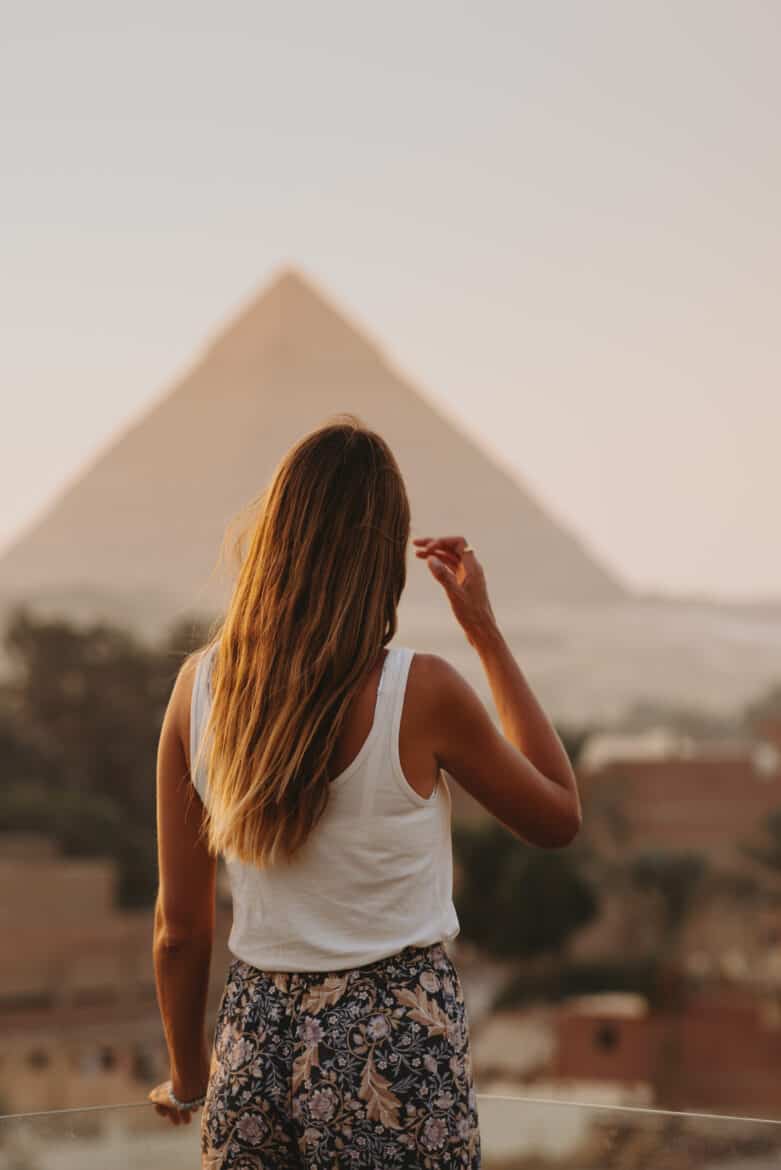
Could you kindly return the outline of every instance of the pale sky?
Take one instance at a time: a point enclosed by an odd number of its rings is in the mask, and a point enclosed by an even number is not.
[[[543,0],[463,4],[398,0],[396,4],[137,1],[132,4],[29,2],[6,8],[0,52],[0,202],[3,424],[0,430],[0,546],[8,542],[115,432],[172,384],[208,338],[283,263],[301,267],[378,340],[403,372],[515,469],[536,495],[632,586],[731,597],[781,596],[779,319],[781,168],[781,7],[776,0]]]

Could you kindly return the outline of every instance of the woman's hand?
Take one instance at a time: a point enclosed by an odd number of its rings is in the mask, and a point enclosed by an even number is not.
[[[197,1107],[191,1110],[181,1110],[172,1104],[168,1095],[168,1090],[172,1082],[168,1080],[154,1087],[148,1095],[149,1100],[154,1103],[156,1112],[163,1117],[167,1117],[174,1125],[189,1124],[191,1119],[191,1114],[197,1111]],[[196,1094],[189,1097],[183,1097],[177,1093],[181,1100],[193,1100]]]
[[[444,588],[455,616],[464,630],[468,640],[474,645],[483,637],[490,635],[497,630],[496,621],[489,601],[484,573],[482,567],[463,536],[414,538],[416,556],[426,560],[433,575]]]

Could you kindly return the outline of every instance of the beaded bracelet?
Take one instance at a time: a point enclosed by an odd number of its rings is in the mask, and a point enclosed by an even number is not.
[[[172,1082],[169,1080],[167,1092],[169,1099],[174,1106],[179,1110],[192,1110],[205,1104],[206,1095],[187,1101],[181,1101],[173,1092]]]

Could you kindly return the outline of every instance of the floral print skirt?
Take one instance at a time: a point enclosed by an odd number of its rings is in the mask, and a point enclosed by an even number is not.
[[[263,971],[236,957],[230,964],[216,1020],[210,1079],[200,1125],[202,1170],[334,1170],[399,1170],[440,1167],[477,1169],[480,1165],[480,1141],[466,1012],[459,976],[442,942],[425,947],[408,946],[393,956],[350,970],[310,973]]]

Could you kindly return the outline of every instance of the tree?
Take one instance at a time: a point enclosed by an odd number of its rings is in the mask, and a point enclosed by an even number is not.
[[[556,730],[568,756],[573,768],[577,768],[582,750],[593,732],[592,728],[588,726],[572,726],[568,724],[556,724]]]
[[[764,819],[762,827],[762,840],[756,843],[750,842],[741,845],[740,849],[745,856],[758,863],[776,875],[781,874],[781,808],[777,808],[768,813]]]
[[[157,890],[155,773],[157,743],[164,713],[180,663],[199,637],[195,621],[179,623],[160,647],[147,647],[127,631],[103,622],[80,628],[64,620],[37,620],[22,607],[13,613],[6,629],[5,646],[11,665],[11,675],[0,687],[0,747],[3,763],[0,829],[34,829],[53,837],[66,853],[114,857],[119,867],[118,899],[122,906],[151,905]]]
[[[629,877],[632,882],[643,889],[656,889],[662,901],[665,933],[665,944],[669,949],[677,940],[694,898],[707,870],[707,862],[703,856],[693,852],[656,850],[637,855],[629,862]]]
[[[573,932],[593,919],[597,913],[598,901],[593,888],[580,871],[577,856],[572,850],[542,850],[525,844],[496,822],[486,825],[474,826],[456,825],[454,836],[458,871],[457,908],[463,936],[497,958],[526,958],[545,953],[559,951]]]

